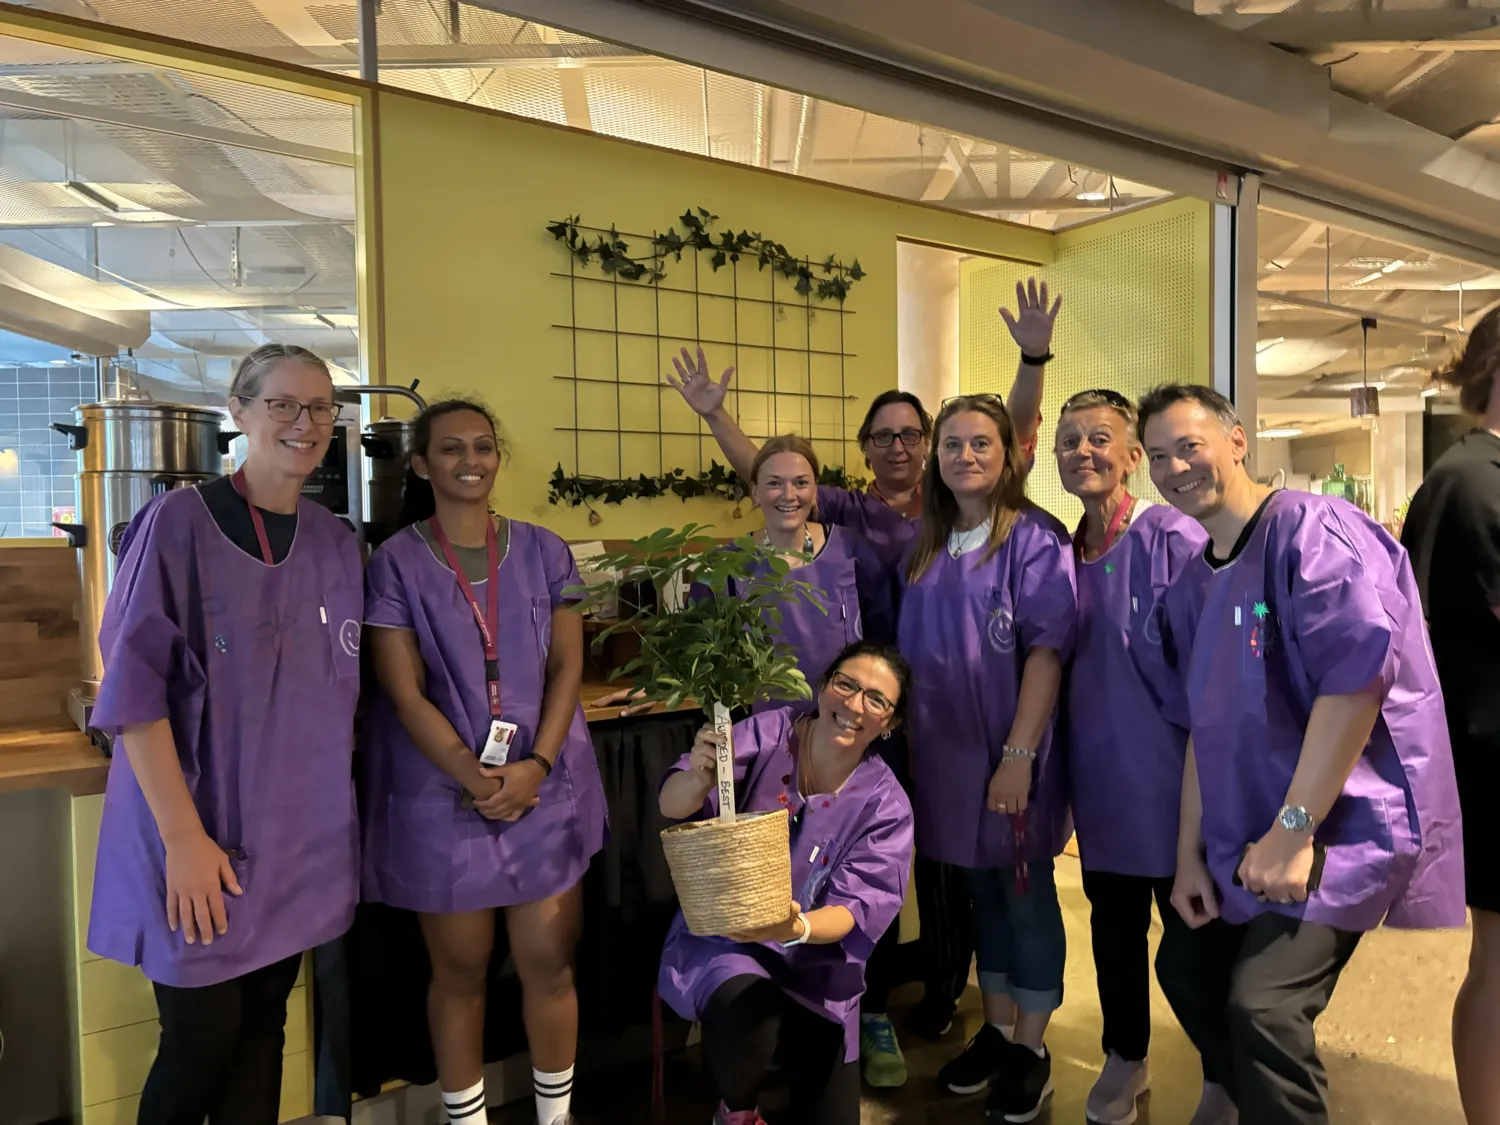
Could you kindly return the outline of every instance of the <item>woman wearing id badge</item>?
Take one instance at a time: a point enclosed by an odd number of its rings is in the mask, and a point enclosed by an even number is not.
[[[366,574],[366,618],[379,685],[362,737],[365,775],[364,898],[418,913],[433,970],[427,1006],[444,1106],[453,1125],[480,1125],[486,1119],[482,1074],[485,993],[498,909],[503,917],[523,992],[523,1017],[530,1047],[539,1125],[568,1122],[578,1022],[572,962],[581,922],[581,878],[607,832],[604,793],[578,697],[584,649],[581,617],[565,604],[563,591],[581,582],[567,544],[546,529],[490,514],[489,499],[501,457],[493,419],[482,405],[455,399],[431,405],[417,417],[403,501],[402,529],[373,553]]]
[[[815,715],[784,708],[760,712],[733,727],[737,806],[742,812],[787,809],[790,814],[791,875],[796,900],[788,904],[786,922],[734,937],[695,937],[678,913],[664,945],[658,986],[662,999],[683,1018],[702,1021],[706,1063],[721,1096],[714,1125],[761,1125],[756,1101],[778,1046],[792,1091],[788,1121],[816,1125],[858,1125],[860,1119],[859,1010],[867,960],[900,911],[910,869],[913,832],[911,806],[896,777],[874,748],[902,722],[911,673],[898,653],[889,646],[861,640],[841,650],[821,675]],[[677,820],[717,816],[718,796],[714,781],[716,747],[713,729],[707,726],[665,779],[658,799],[663,816]]]
[[[360,661],[361,559],[356,540],[327,509],[301,498],[302,484],[327,451],[339,411],[327,365],[303,348],[271,344],[244,357],[230,387],[230,412],[250,451],[236,474],[156,496],[134,518],[120,546],[118,570],[99,636],[105,671],[92,722],[119,737],[104,800],[87,945],[98,955],[139,968],[153,983],[160,1023],[160,1043],[139,1102],[141,1125],[202,1125],[203,1121],[272,1125],[278,1120],[287,1001],[306,950],[340,937],[351,925],[358,893],[358,827],[351,774]]]

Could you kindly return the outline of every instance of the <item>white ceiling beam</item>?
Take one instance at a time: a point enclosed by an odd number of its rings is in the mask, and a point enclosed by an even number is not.
[[[1453,58],[1455,53],[1449,49],[1437,52],[1420,54],[1418,58],[1408,65],[1375,102],[1380,107],[1387,108],[1424,81]]]
[[[1324,224],[1309,220],[1291,240],[1287,246],[1269,260],[1268,265],[1278,270],[1284,270],[1298,259],[1307,250],[1325,238],[1329,228]]]
[[[1049,198],[1026,196],[1015,198],[948,199],[947,204],[951,209],[976,214],[1025,211],[1074,212],[1088,211],[1106,213],[1148,203],[1161,202],[1162,196],[1117,196],[1112,200],[1082,200],[1072,197],[1057,197]]]
[[[985,193],[977,175],[969,163],[968,156],[975,142],[967,138],[950,137],[931,178],[919,197],[923,201],[940,201],[946,199],[960,178],[966,179],[974,197],[983,197]]]
[[[1448,40],[1467,42],[1464,37],[1500,28],[1500,12],[1471,7],[1427,8],[1409,10],[1356,8],[1345,11],[1306,11],[1289,7],[1282,13],[1258,20],[1225,23],[1256,38],[1301,51],[1340,50],[1420,49],[1414,45]],[[1381,48],[1375,44],[1401,45]]]
[[[592,121],[585,76],[581,67],[569,65],[557,69],[566,122],[569,127],[592,131]],[[543,43],[561,46],[559,34],[555,29],[537,23],[536,28]]]
[[[287,141],[257,133],[231,130],[55,98],[40,97],[8,89],[0,89],[0,107],[65,119],[80,120],[189,139],[211,142],[245,149],[350,168],[355,166],[354,154],[333,149]]]

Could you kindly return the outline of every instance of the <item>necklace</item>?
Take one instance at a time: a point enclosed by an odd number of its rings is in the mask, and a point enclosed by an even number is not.
[[[814,554],[814,541],[809,529],[804,527],[804,536],[803,553],[810,555]],[[769,548],[773,548],[768,531],[763,531],[763,546]]]
[[[964,532],[954,531],[950,533],[948,548],[950,555],[955,559],[982,543],[989,533],[990,521],[986,520],[976,527]]]

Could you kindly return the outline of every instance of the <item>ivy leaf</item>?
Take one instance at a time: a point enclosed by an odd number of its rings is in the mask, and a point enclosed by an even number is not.
[[[852,266],[849,271],[849,275],[853,280],[858,281],[867,275],[856,258]]]
[[[554,236],[555,239],[561,240],[566,238],[569,232],[570,228],[569,224],[565,222],[557,222],[547,226],[545,229]]]
[[[710,263],[712,267],[716,271],[725,265],[727,261],[727,256],[723,250],[718,250],[711,256]]]
[[[692,232],[697,232],[703,230],[703,224],[701,219],[690,210],[681,215],[680,220],[686,229]]]

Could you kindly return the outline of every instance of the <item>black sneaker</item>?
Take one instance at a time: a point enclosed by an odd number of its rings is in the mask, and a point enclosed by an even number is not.
[[[940,1040],[952,1029],[955,1010],[953,1005],[924,997],[911,1012],[904,1025],[905,1030],[920,1038],[932,1041]]]
[[[1039,1057],[1028,1046],[1007,1043],[1008,1052],[1000,1075],[992,1086],[987,1101],[986,1122],[1025,1123],[1035,1121],[1052,1092],[1050,1053],[1046,1051]]]
[[[989,1088],[992,1081],[1006,1064],[1011,1045],[1002,1032],[987,1021],[969,1043],[964,1052],[943,1066],[938,1074],[939,1083],[954,1094],[964,1095],[979,1093]]]

